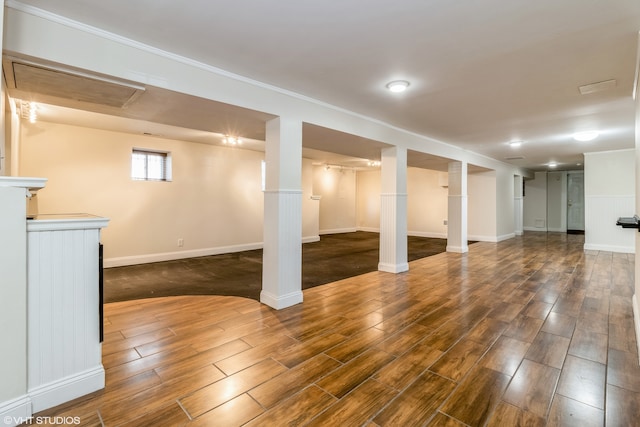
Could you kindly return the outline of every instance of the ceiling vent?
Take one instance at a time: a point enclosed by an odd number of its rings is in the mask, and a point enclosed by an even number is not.
[[[37,64],[22,60],[4,57],[3,68],[9,93],[14,98],[26,99],[55,104],[52,99],[60,99],[119,108],[125,108],[144,92],[144,87],[125,81],[84,73],[79,71],[59,68],[54,66]]]
[[[590,84],[579,86],[579,90],[582,95],[608,90],[615,88],[618,82],[614,79],[604,81]]]
[[[508,161],[519,160],[523,160],[526,158],[523,156],[515,156],[511,157],[507,157],[504,159]]]

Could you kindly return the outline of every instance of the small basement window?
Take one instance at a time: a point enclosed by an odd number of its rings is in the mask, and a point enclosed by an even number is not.
[[[132,151],[132,159],[131,178],[135,180],[160,181],[171,181],[171,156],[169,152],[165,152],[134,148]]]

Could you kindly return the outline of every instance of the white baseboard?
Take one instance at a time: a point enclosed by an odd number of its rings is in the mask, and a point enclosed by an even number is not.
[[[380,231],[380,229],[379,228],[371,227],[357,227],[357,231],[361,231],[379,233]]]
[[[319,230],[319,234],[321,235],[328,234],[332,234],[349,233],[358,231],[358,229],[354,227],[355,228],[349,228],[331,229]]]
[[[495,243],[510,239],[515,237],[515,233],[511,233],[503,235],[495,236],[488,235],[490,236],[480,235],[468,235],[468,240],[478,241],[483,242],[488,242]]]
[[[584,243],[584,251],[589,250],[602,251],[611,252],[624,253],[635,254],[635,248],[633,247],[620,246],[608,245],[603,245]]]
[[[446,239],[448,234],[444,233],[427,232],[417,231],[408,231],[407,235],[410,236],[421,237]]]
[[[215,255],[259,249],[263,249],[263,242],[210,248],[170,252],[123,257],[109,258],[104,259],[104,267],[106,268],[142,264],[182,259]]]
[[[567,228],[566,227],[564,228],[548,228],[547,231],[552,232],[560,232],[565,233],[567,232]]]
[[[395,264],[383,263],[379,263],[378,266],[378,270],[380,271],[392,273],[396,274],[399,273],[405,272],[409,270],[409,264],[407,263]]]
[[[260,294],[260,302],[269,306],[277,310],[283,309],[303,302],[303,295],[302,291],[298,291],[287,294],[279,297],[272,294],[264,290],[262,290]]]
[[[310,243],[320,241],[320,236],[318,235],[314,236],[302,237],[302,243]]]
[[[497,242],[501,242],[506,240],[511,239],[516,237],[516,233],[510,233],[508,234],[497,236]]]
[[[524,234],[523,231],[524,230],[516,230],[514,234],[516,235],[514,236],[522,236]]]
[[[638,301],[637,294],[634,294],[632,298],[632,302],[634,318],[634,322],[636,335],[636,340],[638,348],[639,356],[640,354],[640,309]],[[640,362],[640,356],[639,358],[639,364]]]
[[[537,231],[546,232],[548,231],[546,227],[539,227],[541,228],[536,227],[524,226],[523,229],[525,231]]]
[[[28,394],[31,399],[33,413],[41,411],[61,404],[93,392],[104,388],[105,384],[105,372],[103,366],[99,365],[98,367],[76,374],[28,390]]]
[[[14,399],[0,403],[0,425],[12,427],[17,426],[26,422],[32,417],[32,410],[31,399],[27,394]]]

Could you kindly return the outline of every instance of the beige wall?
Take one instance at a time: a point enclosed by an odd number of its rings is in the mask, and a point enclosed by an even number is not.
[[[447,201],[448,191],[446,187],[441,186],[440,177],[441,173],[436,171],[409,167],[407,171],[407,222],[408,234],[420,236],[446,238],[447,228],[443,222],[447,217],[448,206]],[[364,230],[379,231],[380,223],[380,197],[381,185],[380,170],[373,171],[360,171],[357,175],[357,208],[358,228]]]
[[[442,173],[431,170],[415,168],[410,167],[407,171],[407,222],[408,234],[429,237],[447,238],[447,226],[443,223],[448,217],[448,189],[440,185],[440,178]]]
[[[357,201],[356,205],[357,209],[357,223],[358,229],[368,231],[379,231],[380,225],[380,207],[381,177],[380,170],[374,170],[370,171],[359,171],[357,174]]]
[[[313,171],[313,190],[315,195],[321,196],[320,202],[319,226],[320,234],[327,233],[349,232],[356,230],[356,172],[352,169],[333,167],[327,168],[323,166],[314,166]]]
[[[106,259],[125,258],[144,260],[145,255],[257,244],[262,241],[262,223],[263,195],[261,191],[261,169],[262,153],[239,149],[235,149],[63,125],[41,122],[23,127],[20,171],[27,176],[41,176],[50,179],[38,196],[39,213],[58,213],[85,212],[110,218],[110,225],[102,232]],[[135,181],[130,179],[130,156],[133,147],[171,151],[173,170],[173,182],[157,182]],[[178,239],[184,239],[184,247],[178,247]]]
[[[101,233],[105,249],[106,265],[120,265],[236,251],[261,247],[263,238],[263,202],[261,165],[265,155],[260,152],[79,127],[41,122],[22,126],[20,173],[26,176],[42,176],[50,180],[37,197],[39,213],[64,213],[83,212],[111,218],[110,225]],[[130,157],[132,147],[171,151],[173,173],[171,182],[134,181],[130,179]],[[318,240],[318,202],[312,199],[312,167],[310,159],[303,159],[303,237],[305,241]],[[178,247],[178,239],[183,239],[184,246]]]

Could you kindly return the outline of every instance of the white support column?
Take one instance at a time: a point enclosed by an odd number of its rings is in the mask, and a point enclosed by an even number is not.
[[[523,190],[523,175],[515,175],[514,178],[514,228],[515,228],[514,232],[517,237],[523,235],[523,203],[524,199]]]
[[[266,179],[264,197],[264,242],[261,302],[276,309],[281,309],[303,302],[301,273],[302,253],[302,192],[301,188],[302,154],[302,122],[295,119],[281,117],[268,121],[266,127]]]
[[[468,202],[467,197],[467,162],[449,162],[448,169],[448,179],[449,183],[448,192],[448,227],[447,252],[451,252],[464,253],[468,252],[467,221],[467,216],[468,212],[467,207]]]
[[[380,271],[395,273],[406,272],[409,268],[407,260],[407,179],[407,153],[406,149],[395,147],[382,149],[381,174],[382,188],[380,218],[380,261],[378,267]]]

